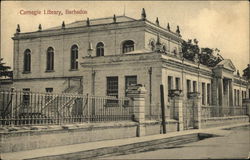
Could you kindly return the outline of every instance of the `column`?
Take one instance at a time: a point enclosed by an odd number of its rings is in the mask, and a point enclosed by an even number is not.
[[[213,78],[212,80],[211,87],[212,91],[211,89],[211,93],[212,97],[211,95],[212,105],[216,105],[217,107],[218,103],[218,89],[217,88],[218,84],[217,83],[218,79],[217,78]]]
[[[223,99],[223,79],[222,78],[218,78],[218,112],[217,112],[219,115],[220,117],[222,113]]]
[[[134,121],[138,122],[137,133],[137,135],[138,137],[146,135],[145,134],[145,123],[144,125],[145,119],[145,99],[146,91],[145,86],[140,85],[142,84],[138,84],[136,85],[132,85],[128,87],[127,94],[128,97],[132,99],[131,100],[134,110]]]
[[[229,106],[232,107],[233,105],[233,92],[232,79],[230,79],[229,82]]]

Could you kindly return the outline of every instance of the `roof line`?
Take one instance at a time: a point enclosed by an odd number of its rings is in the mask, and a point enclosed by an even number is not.
[[[113,16],[109,16],[111,17],[107,17],[99,18],[89,19],[90,22],[93,21],[101,20],[113,18]],[[132,20],[136,20],[136,19],[129,17],[125,15],[126,16],[122,15],[119,15],[115,17],[124,17],[128,18]],[[86,20],[81,20],[77,21],[70,23],[68,24],[71,24],[79,22],[86,22]]]

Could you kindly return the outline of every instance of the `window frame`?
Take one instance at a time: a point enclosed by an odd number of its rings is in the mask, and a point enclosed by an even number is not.
[[[117,76],[108,76],[110,77],[106,77],[106,94],[107,96],[116,97],[114,98],[107,99],[105,106],[108,107],[119,107],[119,103],[118,105],[119,101],[118,99],[119,95],[119,77]],[[112,88],[112,86],[108,86],[112,83],[108,80],[110,80],[113,79],[113,81],[116,81],[116,83],[113,87],[116,86],[114,87],[118,87],[115,90],[116,93],[115,94]]]
[[[49,47],[47,50],[47,54],[46,61],[47,59],[46,68],[46,72],[54,71],[54,48],[53,47]]]
[[[133,82],[134,80],[136,85],[138,83],[137,80],[137,75],[128,75],[130,76],[125,76],[125,96],[127,96],[127,90],[129,85],[132,85],[127,83],[132,80]],[[133,81],[132,78],[135,78]],[[130,80],[129,81],[129,79],[130,79]],[[133,83],[132,82],[132,84],[133,84]]]
[[[191,91],[191,80],[187,79],[186,82],[187,92],[187,96]]]
[[[78,57],[79,47],[75,44],[71,46],[70,53],[70,70],[78,70]]]
[[[201,84],[202,88],[202,105],[206,105],[206,83],[202,82]]]
[[[23,103],[24,107],[26,107],[30,105],[30,98],[31,100],[30,95],[30,88],[24,88],[22,89],[23,93],[22,100],[22,105]]]
[[[193,92],[197,92],[197,81],[193,81]]]
[[[26,49],[24,52],[23,67],[23,73],[30,73],[31,71],[31,50],[30,49]]]
[[[104,56],[104,43],[102,42],[98,42],[96,46],[96,55],[97,57]]]
[[[131,52],[135,50],[135,42],[132,40],[125,40],[124,42],[123,40],[122,47],[122,51],[123,55],[125,53]],[[125,44],[128,43],[131,42],[134,44]]]
[[[209,83],[207,83],[207,104],[210,105],[211,103],[211,84]]]
[[[180,81],[181,81],[179,77],[175,77],[175,89],[177,90],[181,90],[180,84],[181,86]]]

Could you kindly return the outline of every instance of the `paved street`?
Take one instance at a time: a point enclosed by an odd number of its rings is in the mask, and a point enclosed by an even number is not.
[[[250,129],[249,123],[244,123],[240,124],[234,124],[222,127],[202,129],[198,130],[187,130],[180,132],[174,132],[166,134],[155,135],[122,139],[102,141],[69,145],[63,146],[57,146],[48,148],[44,148],[17,152],[12,152],[1,154],[1,158],[5,160],[30,159],[35,159],[38,157],[45,157],[43,159],[56,159],[60,160],[65,159],[84,159],[84,157],[92,157],[94,159],[162,159],[193,159],[200,158],[198,159],[219,158],[228,158],[232,159],[247,158],[250,149],[249,145],[250,137],[249,129]],[[97,152],[99,152],[101,148],[108,149],[104,152],[117,148],[124,146],[130,145],[134,145],[140,143],[147,143],[150,141],[154,141],[169,138],[173,138],[177,136],[183,137],[190,134],[194,134],[196,133],[204,133],[216,135],[220,135],[219,136],[202,140],[197,142],[185,144],[177,146],[173,145],[171,146],[164,143],[159,144],[155,144],[157,147],[151,146],[146,148],[142,147],[137,148],[137,147],[127,150],[120,150],[120,152],[114,152],[108,155],[103,155],[97,156]],[[239,127],[229,130],[225,130],[225,128],[231,128],[233,127]]]
[[[249,133],[250,126],[247,127],[236,128],[229,130],[222,130],[219,132],[223,132],[223,136],[219,135],[221,136],[206,139],[196,142],[183,145],[168,149],[164,149],[153,151],[136,153],[134,154],[116,156],[108,157],[104,158],[111,159],[207,159],[212,158],[210,159],[220,158],[227,159],[225,158],[236,159],[245,159],[249,156],[250,148],[250,131]]]

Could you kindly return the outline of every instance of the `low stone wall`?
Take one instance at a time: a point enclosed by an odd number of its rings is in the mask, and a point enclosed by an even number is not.
[[[161,134],[162,132],[162,126],[161,121],[146,121],[145,124],[145,129],[146,135],[150,135]],[[171,132],[175,132],[178,131],[178,122],[175,120],[169,119],[171,120],[166,120],[166,127],[167,133]]]
[[[59,126],[40,126],[28,128],[26,127],[20,128],[14,127],[16,128],[9,128],[9,130],[1,131],[0,135],[1,139],[0,145],[1,147],[0,151],[1,153],[35,149],[42,148],[57,146],[73,144],[89,142],[95,141],[116,139],[136,137],[137,123],[133,122],[119,122],[115,123],[110,123],[88,124],[75,125]]]
[[[202,119],[201,122],[201,128],[207,128],[221,126],[233,124],[249,122],[249,117],[247,116],[233,116],[229,117],[214,117],[207,119]]]
[[[124,138],[137,137],[138,122],[113,122],[111,123],[100,123],[80,124],[57,126],[41,126],[19,127],[15,127],[5,128],[0,131],[1,142],[0,143],[0,153],[13,152],[35,149],[73,144],[91,142],[105,140],[120,139]],[[157,121],[148,121],[144,123],[146,135],[151,135],[163,133],[162,132],[161,122]],[[173,120],[167,120],[167,132],[177,131],[177,122]]]

